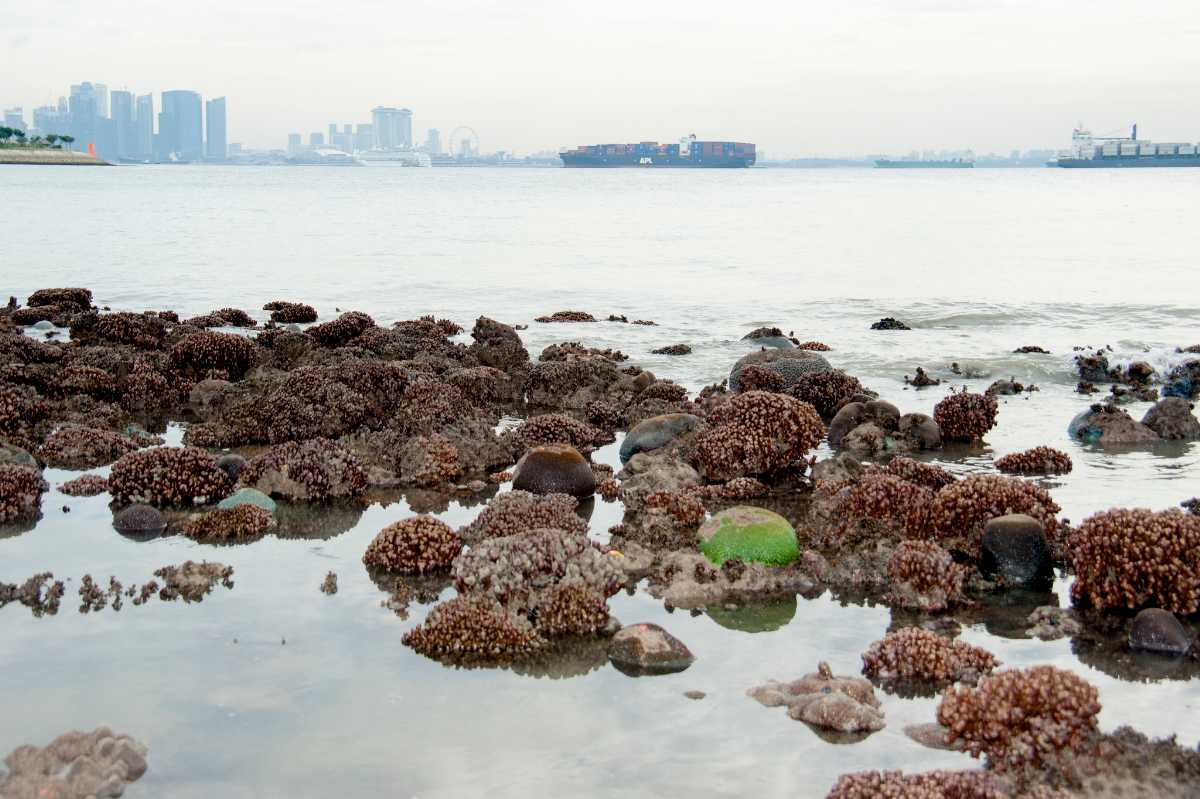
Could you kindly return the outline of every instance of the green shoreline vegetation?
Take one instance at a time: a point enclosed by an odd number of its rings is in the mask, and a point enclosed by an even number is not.
[[[105,161],[87,153],[76,152],[68,148],[76,140],[73,136],[61,134],[28,137],[23,130],[0,125],[0,164],[8,165],[17,164],[48,165],[109,165]]]

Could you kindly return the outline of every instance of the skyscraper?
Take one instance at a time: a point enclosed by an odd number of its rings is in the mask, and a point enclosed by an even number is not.
[[[111,106],[111,117],[115,134],[116,144],[116,154],[118,158],[131,158],[136,155],[137,141],[133,101],[133,96],[129,91],[118,90],[112,92],[110,96]]]
[[[152,94],[137,96],[135,124],[136,132],[135,156],[140,159],[151,159],[154,155],[154,107]]]
[[[373,146],[377,149],[409,149],[412,145],[412,125],[411,121],[412,113],[409,109],[400,109],[388,107],[378,107],[372,110],[372,124],[374,136]]]
[[[96,99],[96,104],[97,116],[101,118],[110,118],[110,109],[109,90],[105,84],[95,83],[94,88]]]
[[[302,149],[302,136],[298,133],[292,133],[288,135],[287,150],[289,154],[294,154],[298,152]]]
[[[69,133],[69,121],[66,114],[60,112],[58,106],[43,106],[32,109],[32,120],[33,132],[44,137],[49,134],[58,134]]]
[[[427,151],[432,155],[440,154],[442,151],[440,132],[438,129],[429,129],[427,134],[426,147]]]
[[[75,138],[73,149],[80,151],[86,151],[89,143],[94,144],[96,138],[97,96],[95,87],[90,81],[70,86],[69,113],[69,134]]]
[[[354,144],[354,149],[360,151],[366,151],[371,149],[374,145],[373,124],[358,124],[355,129]]]
[[[309,147],[317,147],[324,146],[325,143],[324,138],[324,134],[320,132],[311,132],[309,138]]]
[[[206,125],[206,136],[207,140],[205,153],[208,160],[223,161],[228,157],[226,111],[226,97],[221,97],[209,101],[205,103]]]
[[[159,159],[166,160],[173,154],[186,161],[196,161],[201,159],[203,155],[202,103],[199,93],[192,91],[182,90],[162,92],[162,110],[159,116],[159,145],[157,152]]]
[[[4,126],[15,129],[25,132],[26,128],[23,116],[23,107],[13,107],[15,108],[6,109],[3,114]]]

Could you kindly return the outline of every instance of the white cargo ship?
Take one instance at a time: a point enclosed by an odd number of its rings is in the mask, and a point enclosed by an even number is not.
[[[1200,167],[1200,151],[1195,143],[1157,143],[1139,139],[1136,123],[1129,137],[1096,137],[1081,125],[1073,131],[1071,149],[1061,152],[1052,165],[1065,168],[1144,168],[1167,167]]]

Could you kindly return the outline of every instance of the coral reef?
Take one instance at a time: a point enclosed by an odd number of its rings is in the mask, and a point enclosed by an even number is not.
[[[739,381],[741,372],[749,366],[754,365],[776,372],[784,378],[784,389],[789,389],[805,374],[829,370],[832,366],[821,356],[809,350],[791,349],[764,349],[744,356],[736,361],[730,372],[728,379],[729,390],[735,392],[740,391]]]
[[[788,396],[763,392],[751,392],[735,396],[712,412],[708,419],[710,427],[699,434],[694,461],[708,480],[727,481],[737,477],[758,477],[801,467],[805,454],[820,443],[826,429],[813,406]]]
[[[922,535],[928,526],[930,506],[934,497],[931,491],[921,486],[880,470],[870,470],[851,487],[843,507],[846,513],[855,518],[867,518],[895,525],[909,535]]]
[[[283,301],[273,301],[264,305],[263,309],[271,312],[271,321],[282,324],[293,323],[306,323],[315,322],[319,316],[312,306],[306,304]]]
[[[42,494],[49,490],[49,486],[37,470],[29,467],[9,464],[0,466],[0,524],[18,520],[30,519],[36,517],[40,511],[40,503]]]
[[[819,341],[812,340],[798,343],[795,348],[808,351],[821,352],[832,351],[832,347]]]
[[[888,473],[893,474],[907,481],[924,487],[935,493],[958,480],[950,471],[932,464],[923,463],[910,458],[899,456],[889,461],[885,468]]]
[[[906,775],[899,771],[866,771],[841,776],[824,799],[1010,799],[1009,791],[999,786],[992,775],[981,771],[936,771]]]
[[[564,414],[550,413],[531,417],[505,436],[504,440],[511,448],[514,458],[518,458],[530,449],[547,444],[566,444],[585,454],[591,451],[596,446],[612,438],[600,430]]]
[[[864,674],[883,681],[902,681],[915,680],[939,683],[960,681],[966,679],[973,681],[980,675],[989,673],[999,665],[999,661],[987,651],[960,641],[949,639],[925,629],[911,627],[887,633],[883,639],[873,642],[862,656]]]
[[[900,542],[889,558],[887,565],[887,573],[892,582],[886,599],[892,604],[929,612],[945,610],[950,604],[963,601],[962,587],[966,576],[966,568],[954,562],[949,552],[932,542],[907,540]]]
[[[363,563],[368,567],[391,572],[423,574],[429,572],[448,570],[463,548],[463,542],[448,525],[434,517],[422,515],[402,520],[384,527],[369,544],[363,556]]]
[[[90,497],[109,491],[107,478],[93,474],[86,474],[68,481],[59,486],[59,492],[69,496]]]
[[[1069,473],[1073,467],[1070,457],[1062,451],[1046,446],[1039,446],[1028,450],[1003,456],[995,461],[996,468],[1002,472],[1008,473],[1031,474],[1062,474]]]
[[[19,747],[4,759],[10,771],[0,782],[0,795],[12,799],[84,799],[88,797],[115,797],[123,794],[126,784],[137,781],[147,770],[146,747],[129,736],[119,735],[106,727],[100,727],[89,733],[74,731],[60,735],[43,748],[27,745]]]
[[[582,535],[587,529],[587,522],[575,512],[578,500],[566,495],[547,495],[537,496],[524,491],[509,491],[498,495],[492,499],[475,520],[458,531],[467,542],[476,542],[484,539],[506,537],[541,528],[553,528]]]
[[[939,426],[944,437],[949,440],[973,442],[981,440],[985,434],[995,426],[998,412],[998,404],[991,396],[968,393],[965,389],[961,392],[953,392],[935,406],[933,417]]]
[[[1026,514],[1042,524],[1048,539],[1053,539],[1058,527],[1056,515],[1061,509],[1046,490],[1032,483],[1016,478],[994,475],[979,474],[969,476],[944,488],[937,493],[930,508],[930,520],[932,529],[941,539],[974,556],[979,555],[979,543],[984,527],[991,519],[1011,514]]]
[[[362,334],[369,329],[375,326],[374,320],[365,313],[354,311],[341,314],[337,319],[307,328],[305,332],[321,345],[325,347],[339,347]]]
[[[777,372],[756,364],[751,364],[741,369],[738,374],[738,392],[760,391],[777,392],[784,390],[786,382],[784,376]]]
[[[566,310],[568,311],[559,311],[547,316],[542,316],[535,318],[535,321],[541,323],[559,323],[582,322],[595,322],[596,318],[589,313],[580,311]]]
[[[653,354],[675,356],[687,355],[692,353],[692,347],[686,344],[675,344],[656,349],[650,351]]]
[[[427,657],[482,662],[517,660],[528,657],[545,646],[545,642],[525,618],[506,610],[493,599],[478,596],[466,597],[460,596],[439,604],[431,610],[423,623],[404,634],[401,642]]]
[[[214,369],[228,374],[232,379],[240,379],[257,359],[259,351],[254,342],[244,336],[214,332],[205,330],[190,335],[178,342],[170,351],[170,359],[175,368],[191,374],[205,375]]]
[[[824,419],[832,419],[842,407],[859,396],[867,393],[865,387],[854,377],[840,370],[831,369],[802,375],[794,384],[788,392],[793,396],[812,405]]]
[[[1137,609],[1154,606],[1186,616],[1197,612],[1200,599],[1200,517],[1175,510],[1156,512],[1145,509],[1113,509],[1092,515],[1067,537],[1064,555],[1077,576],[1071,588],[1072,600],[1078,604],[1088,604],[1102,611],[1112,608]]]
[[[221,508],[207,512],[187,522],[183,527],[184,534],[190,538],[200,541],[211,542],[243,541],[256,539],[264,535],[276,523],[270,512],[254,505],[242,504],[229,508]]]
[[[985,754],[989,766],[996,769],[1044,764],[1062,753],[1080,747],[1097,725],[1096,715],[1100,712],[1097,689],[1071,672],[1049,666],[1035,666],[1028,669],[1003,671],[983,679],[977,687],[952,687],[947,689],[937,710],[938,721],[948,729],[946,741],[954,747],[968,751],[974,758]]]
[[[112,464],[109,480],[110,492],[119,503],[141,502],[162,506],[203,504],[217,501],[232,492],[232,483],[227,474],[216,465],[215,458],[204,450],[193,447],[173,448],[162,447],[128,453]]]
[[[307,441],[279,444],[248,462],[239,475],[242,483],[266,493],[298,500],[319,500],[361,494],[367,487],[367,475],[358,458],[341,444],[327,439],[318,438]]]
[[[38,451],[39,457],[50,466],[67,469],[84,469],[107,465],[124,455],[138,449],[138,443],[129,437],[111,431],[72,425],[59,428],[50,434]]]
[[[547,638],[571,635],[594,635],[604,630],[610,618],[605,596],[583,585],[570,582],[559,582],[540,592],[533,604],[531,611],[535,628],[539,634]]]

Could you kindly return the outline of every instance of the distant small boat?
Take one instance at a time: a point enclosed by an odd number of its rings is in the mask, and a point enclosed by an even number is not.
[[[974,161],[960,158],[955,159],[939,160],[905,159],[894,160],[888,159],[879,159],[875,161],[875,168],[935,169],[958,168],[974,168]]]
[[[432,166],[431,159],[428,154],[411,150],[379,150],[358,151],[357,156],[363,163],[372,166],[428,167]]]
[[[332,148],[318,147],[288,156],[285,162],[295,165],[346,166],[364,166],[363,162],[352,155],[343,151]]]

